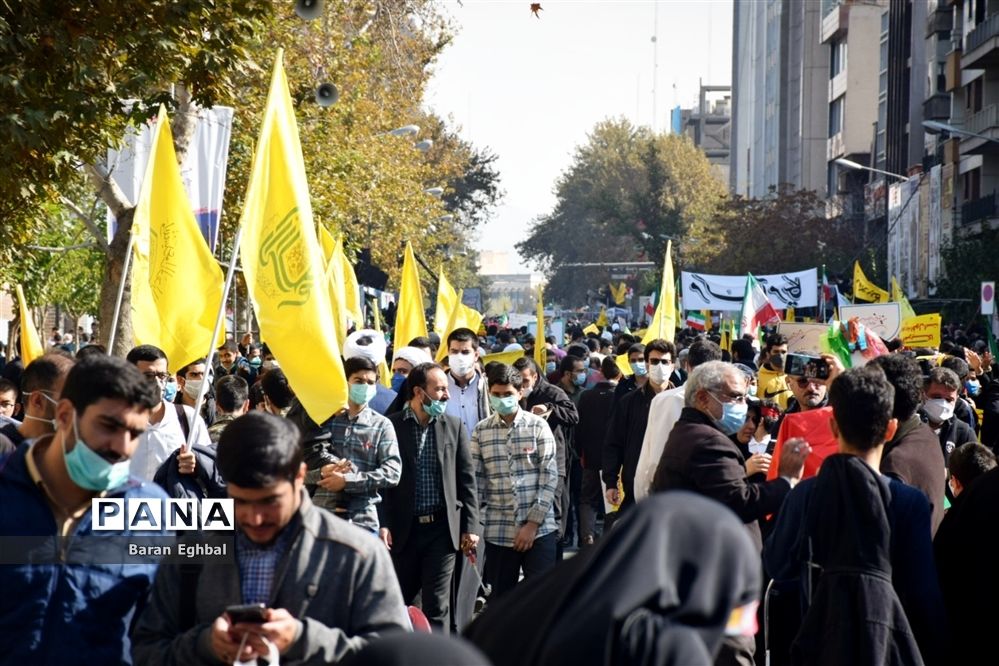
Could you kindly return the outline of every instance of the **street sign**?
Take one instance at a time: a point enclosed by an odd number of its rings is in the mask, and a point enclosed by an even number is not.
[[[981,282],[981,313],[984,315],[992,315],[995,311],[995,281]]]

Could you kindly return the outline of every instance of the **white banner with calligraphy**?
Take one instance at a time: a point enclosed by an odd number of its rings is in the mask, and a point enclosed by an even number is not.
[[[746,276],[733,276],[715,275],[682,271],[681,276],[683,305],[686,310],[706,310],[736,311],[741,309],[746,285]],[[764,290],[774,308],[783,310],[789,307],[806,308],[818,306],[818,270],[814,268],[803,271],[766,275],[753,275]]]

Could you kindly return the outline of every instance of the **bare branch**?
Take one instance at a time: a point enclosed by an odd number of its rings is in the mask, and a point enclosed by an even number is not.
[[[128,199],[106,169],[102,166],[88,164],[85,168],[89,178],[97,193],[109,208],[116,218],[120,218],[126,211],[134,206]]]
[[[98,247],[98,244],[94,242],[86,242],[63,247],[59,247],[35,245],[26,245],[26,249],[50,252],[67,252],[80,249],[85,249]]]
[[[96,245],[107,255],[110,250],[103,232],[91,216],[86,215],[73,201],[64,196],[60,196],[60,202],[67,208],[80,220],[95,239]]]

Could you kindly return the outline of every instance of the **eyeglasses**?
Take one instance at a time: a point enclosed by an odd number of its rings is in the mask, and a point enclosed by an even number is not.
[[[747,398],[746,394],[724,392],[716,395],[720,402],[727,403],[747,403]],[[722,400],[721,398],[727,398],[726,400]]]
[[[814,384],[819,387],[824,384],[819,380],[814,378],[800,377],[796,377],[795,381],[798,387],[802,389],[807,388],[809,385]]]
[[[142,374],[148,379],[161,380],[167,380],[170,376],[170,374],[166,372],[157,372],[147,371]]]

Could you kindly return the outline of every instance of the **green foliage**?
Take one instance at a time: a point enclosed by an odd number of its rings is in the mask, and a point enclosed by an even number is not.
[[[965,238],[955,238],[941,253],[945,275],[937,284],[936,297],[946,299],[969,299],[969,303],[957,303],[949,305],[945,308],[947,318],[959,321],[970,321],[979,310],[979,287],[981,282],[999,279],[999,263],[996,258],[996,248],[999,248],[999,229],[986,229],[976,236]]]
[[[119,143],[127,123],[143,121],[160,102],[170,103],[170,83],[185,82],[191,90],[196,103],[206,106],[233,101],[235,79],[248,65],[246,46],[272,8],[269,0],[232,0],[223,4],[208,0],[135,0],[127,3],[96,0],[89,2],[48,2],[41,0],[0,1],[0,127],[0,145],[5,146],[5,158],[0,164],[0,213],[6,221],[17,220],[17,225],[5,224],[0,241],[16,242],[23,239],[8,235],[14,228],[27,229],[34,220],[33,212],[42,202],[55,200],[63,183],[73,178],[79,164],[99,162],[109,146]],[[121,100],[140,99],[142,103],[127,108]]]
[[[802,270],[827,264],[829,273],[849,273],[853,260],[863,252],[861,222],[826,217],[826,203],[814,191],[785,188],[771,188],[770,195],[759,199],[735,196],[725,201],[704,231],[719,242],[703,243],[696,246],[688,257],[694,267],[705,272],[736,274]]]
[[[648,128],[632,126],[625,118],[600,121],[574,155],[572,164],[556,183],[557,204],[551,212],[534,220],[528,237],[516,245],[520,253],[546,273],[549,281],[545,296],[570,304],[586,302],[587,293],[609,283],[611,270],[593,267],[577,268],[563,266],[568,263],[653,261],[658,275],[664,256],[666,237],[698,243],[725,193],[724,185],[713,176],[710,163],[688,138],[674,135],[654,135]]]

